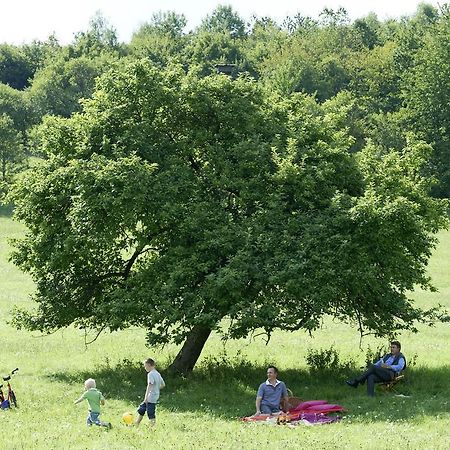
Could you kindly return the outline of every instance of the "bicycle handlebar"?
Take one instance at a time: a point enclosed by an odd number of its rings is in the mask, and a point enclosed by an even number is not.
[[[12,375],[16,375],[15,374],[19,369],[20,368],[15,368],[15,369],[11,371],[11,372],[8,376],[4,377],[3,376],[3,381],[8,381],[10,380]]]

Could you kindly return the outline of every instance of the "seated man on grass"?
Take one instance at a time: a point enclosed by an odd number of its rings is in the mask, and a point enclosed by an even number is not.
[[[367,379],[367,394],[370,396],[374,396],[375,387],[375,383],[386,382],[390,381],[401,373],[402,370],[406,368],[406,360],[404,356],[400,351],[401,345],[399,341],[392,341],[390,344],[391,353],[387,354],[382,358],[368,368],[365,372],[355,379],[346,381],[347,385],[356,388],[359,384],[363,384]]]
[[[272,365],[267,368],[267,381],[263,382],[259,387],[256,399],[256,415],[261,414],[279,414],[281,402],[282,398],[286,406],[288,403],[288,392],[285,383],[277,379],[278,369]]]

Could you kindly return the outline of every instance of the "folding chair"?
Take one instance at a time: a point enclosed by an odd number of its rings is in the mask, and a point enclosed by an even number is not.
[[[380,383],[377,383],[384,392],[394,392],[398,394],[398,392],[395,387],[398,383],[404,381],[405,379],[405,375],[401,374],[392,379],[392,380]]]

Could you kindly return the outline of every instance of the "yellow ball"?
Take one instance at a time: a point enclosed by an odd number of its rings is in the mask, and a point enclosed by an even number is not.
[[[127,425],[131,425],[133,422],[133,414],[131,412],[127,412],[122,415],[122,421]]]

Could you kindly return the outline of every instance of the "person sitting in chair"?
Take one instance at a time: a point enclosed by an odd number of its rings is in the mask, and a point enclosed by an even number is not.
[[[259,387],[256,399],[256,414],[280,414],[280,405],[282,398],[286,405],[288,405],[288,392],[285,383],[277,379],[278,369],[272,365],[267,368],[267,381],[263,382]]]
[[[404,356],[400,351],[401,345],[399,341],[392,341],[390,344],[391,353],[387,354],[382,358],[372,365],[362,374],[358,377],[354,379],[346,381],[347,385],[356,388],[359,384],[363,384],[367,379],[367,394],[370,396],[374,396],[375,387],[375,383],[386,382],[390,381],[400,374],[406,367],[406,360]]]

